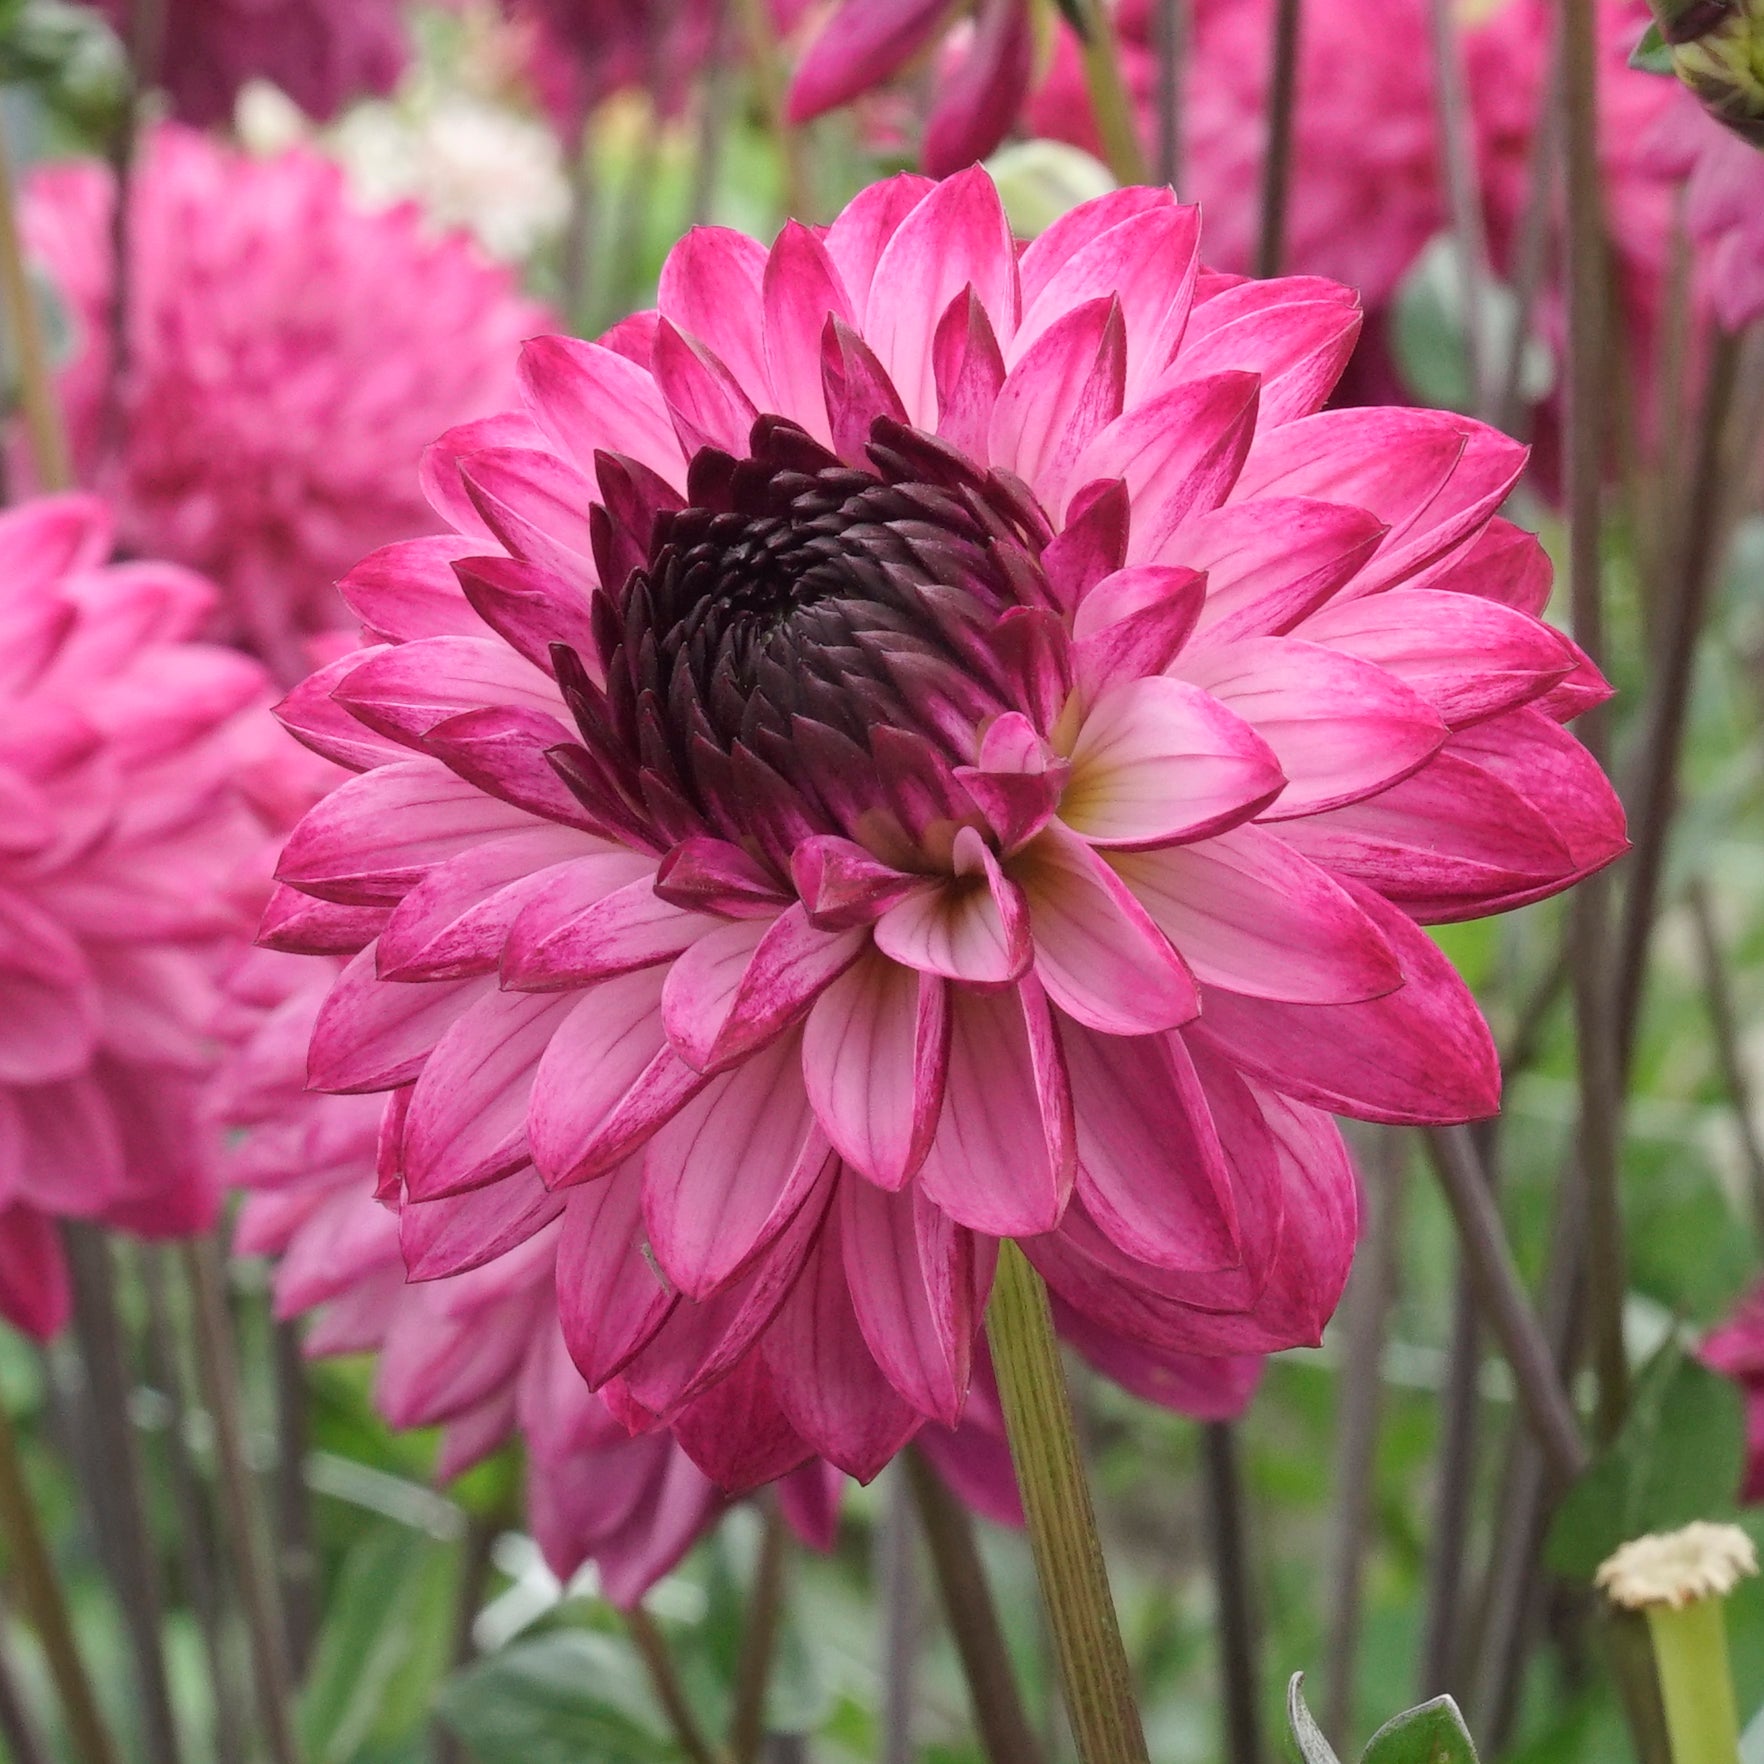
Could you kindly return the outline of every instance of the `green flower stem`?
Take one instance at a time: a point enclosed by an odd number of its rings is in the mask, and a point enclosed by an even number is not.
[[[32,288],[20,232],[10,151],[0,134],[0,305],[19,380],[19,399],[39,488],[44,491],[66,490],[74,483],[67,438],[57,400],[35,292]]]
[[[1117,38],[1106,0],[1073,0],[1073,9],[1082,20],[1081,53],[1087,88],[1108,167],[1122,186],[1146,184],[1149,180],[1149,172],[1136,124],[1133,105],[1124,83]]]
[[[1133,1695],[1129,1667],[1114,1608],[1045,1286],[1016,1243],[1003,1242],[986,1323],[1009,1441],[1041,1587],[1055,1641],[1069,1717],[1082,1764],[1150,1764]]]
[[[1723,1599],[1706,1597],[1678,1609],[1652,1605],[1647,1612],[1674,1764],[1738,1764],[1739,1729],[1729,1663]]]

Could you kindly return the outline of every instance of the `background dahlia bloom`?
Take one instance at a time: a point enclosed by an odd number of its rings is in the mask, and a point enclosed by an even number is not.
[[[925,1421],[959,1419],[998,1238],[1019,1238],[1075,1326],[1138,1354],[1250,1355],[1319,1339],[1354,1244],[1354,1176],[1330,1113],[1416,1123],[1488,1115],[1498,1104],[1498,1062],[1473,998],[1418,924],[1471,917],[1552,894],[1623,849],[1620,806],[1563,722],[1607,691],[1573,646],[1539,618],[1551,575],[1538,542],[1494,515],[1524,463],[1520,447],[1465,418],[1410,409],[1319,412],[1358,333],[1354,296],[1315,278],[1251,284],[1199,270],[1199,217],[1164,191],[1125,189],[1075,210],[1019,255],[991,181],[977,168],[938,185],[906,176],[867,189],[824,232],[790,225],[773,246],[702,228],[671,253],[658,306],[594,343],[544,338],[522,352],[522,409],[451,432],[429,454],[425,478],[456,532],[378,553],[344,584],[376,645],[311,677],[283,707],[291,729],[358,773],[309,814],[286,846],[266,935],[279,948],[355,953],[316,1021],[309,1070],[321,1089],[388,1092],[381,1179],[400,1185],[406,1262],[430,1275],[479,1264],[559,1220],[559,1316],[580,1371],[633,1426],[716,1410],[714,1477],[736,1486],[818,1453],[866,1476]]]
[[[26,239],[73,311],[79,349],[59,381],[81,479],[113,502],[122,543],[135,552],[171,558],[213,577],[226,596],[216,633],[246,640],[289,679],[304,671],[299,637],[347,621],[333,582],[367,548],[435,526],[404,465],[439,427],[495,409],[512,394],[511,355],[517,340],[545,327],[545,312],[519,295],[510,272],[490,265],[464,235],[432,236],[414,205],[371,213],[350,199],[338,167],[304,147],[258,161],[171,124],[151,133],[136,172],[130,214],[129,347],[119,389],[112,391],[112,175],[93,161],[50,166],[32,176],[23,201]]]
[[[198,1091],[213,1062],[208,1032],[218,967],[251,929],[227,890],[236,866],[261,850],[264,831],[235,786],[253,767],[268,682],[247,657],[189,640],[211,615],[213,590],[177,567],[142,563],[107,566],[113,535],[103,506],[82,496],[39,499],[0,516],[0,1316],[42,1337],[64,1321],[68,1296],[55,1220],[95,1219],[153,1236],[182,1235],[212,1224],[218,1193],[197,1120]]]
[[[1699,1357],[1711,1368],[1738,1384],[1744,1398],[1747,1426],[1746,1464],[1740,1498],[1749,1503],[1764,1501],[1764,1288],[1752,1292],[1735,1310],[1732,1316],[1703,1340]]]
[[[254,78],[272,81],[315,120],[328,120],[353,96],[390,92],[409,58],[400,0],[164,0],[156,82],[166,89],[177,117],[201,128],[230,123],[239,90]],[[126,40],[134,0],[98,0],[98,7]]]
[[[1764,151],[1714,122],[1688,94],[1678,94],[1654,138],[1653,149],[1662,168],[1686,179],[1684,222],[1697,249],[1695,263],[1700,284],[1724,329],[1737,333],[1764,314]]]
[[[554,1281],[557,1227],[548,1228],[484,1266],[424,1283],[406,1281],[397,1214],[373,1196],[380,1109],[377,1097],[322,1095],[304,1086],[307,1040],[337,967],[260,949],[231,969],[217,1029],[233,1049],[207,1092],[208,1113],[231,1138],[222,1170],[229,1184],[247,1190],[234,1244],[238,1252],[276,1257],[275,1310],[284,1319],[316,1312],[305,1346],[313,1356],[366,1352],[378,1355],[375,1402],[393,1426],[443,1428],[437,1475],[448,1480],[519,1434],[526,1448],[528,1520],[550,1568],[565,1581],[591,1559],[611,1601],[633,1605],[726,1510],[728,1498],[665,1432],[634,1436],[582,1382],[558,1328]],[[946,1480],[972,1507],[1003,1524],[1022,1523],[1001,1421],[989,1388],[955,1432],[929,1428],[921,1441]],[[784,1510],[808,1543],[830,1548],[844,1478],[824,1462],[807,1462],[779,1484]]]

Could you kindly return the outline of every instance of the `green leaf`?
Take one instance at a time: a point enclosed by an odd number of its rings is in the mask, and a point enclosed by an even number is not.
[[[1298,1671],[1289,1681],[1288,1696],[1288,1715],[1294,1741],[1304,1764],[1340,1764],[1337,1756],[1310,1713],[1302,1693],[1304,1674]]]
[[[1671,76],[1675,74],[1671,49],[1658,22],[1653,22],[1648,28],[1629,57],[1628,66],[1652,74]]]
[[[438,1718],[464,1742],[478,1764],[624,1764],[664,1764],[678,1756],[646,1691],[642,1669],[631,1649],[618,1638],[584,1630],[563,1630],[512,1646],[461,1673],[445,1686],[437,1702]]]
[[[1676,1341],[1669,1341],[1640,1374],[1624,1429],[1564,1499],[1548,1538],[1547,1561],[1558,1573],[1585,1580],[1619,1544],[1645,1533],[1675,1529],[1694,1520],[1716,1518],[1732,1511],[1744,1461],[1744,1423],[1736,1387],[1684,1353]]]
[[[1360,1764],[1477,1764],[1477,1751],[1455,1701],[1447,1695],[1394,1717],[1373,1735]]]
[[[304,1756],[314,1764],[351,1764],[370,1743],[386,1744],[422,1727],[436,1682],[445,1670],[458,1566],[456,1552],[404,1527],[388,1524],[374,1528],[349,1551],[333,1589],[297,1714]]]

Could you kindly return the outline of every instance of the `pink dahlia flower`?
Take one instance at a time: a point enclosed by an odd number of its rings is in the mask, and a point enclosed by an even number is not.
[[[1697,248],[1698,277],[1723,328],[1737,333],[1764,314],[1764,152],[1711,119],[1689,94],[1679,94],[1652,144],[1661,167],[1688,180],[1685,191],[1685,224]]]
[[[409,52],[398,0],[167,0],[162,17],[158,75],[178,118],[199,127],[230,124],[239,90],[254,78],[272,81],[315,120],[328,120],[354,96],[389,93],[406,64]],[[98,9],[126,36],[134,0],[97,0]]]
[[[529,1520],[549,1567],[564,1580],[592,1559],[614,1604],[634,1604],[726,1510],[728,1497],[665,1432],[633,1435],[581,1381],[558,1328],[554,1278],[558,1229],[554,1224],[483,1266],[423,1283],[407,1283],[397,1213],[374,1200],[380,1108],[377,1097],[320,1095],[305,1088],[306,1043],[337,967],[259,950],[233,968],[219,1029],[235,1049],[208,1091],[208,1111],[232,1135],[223,1174],[249,1194],[238,1223],[237,1250],[276,1257],[275,1304],[283,1319],[317,1312],[306,1346],[312,1355],[377,1353],[376,1403],[395,1427],[439,1426],[443,1431],[437,1474],[450,1479],[518,1434],[526,1447]],[[1004,1523],[1021,1523],[1001,1421],[988,1389],[957,1432],[928,1429],[923,1443],[950,1485],[981,1512]],[[779,1485],[784,1508],[807,1542],[829,1548],[844,1478],[820,1462],[807,1462]]]
[[[674,1424],[691,1406],[720,1408],[718,1481],[775,1473],[806,1447],[866,1476],[924,1422],[959,1419],[998,1238],[1018,1238],[1065,1305],[1092,1328],[1161,1353],[1249,1355],[1319,1339],[1354,1243],[1354,1179],[1330,1112],[1394,1121],[1456,1121],[1497,1107],[1498,1063],[1473,998],[1418,924],[1474,916],[1550,895],[1623,849],[1620,806],[1563,722],[1607,688],[1540,616],[1551,574],[1537,541],[1496,518],[1524,452],[1488,428],[1434,411],[1319,410],[1356,339],[1354,296],[1315,278],[1251,284],[1199,271],[1199,217],[1164,191],[1127,189],[1081,207],[1019,253],[990,180],[977,168],[939,185],[905,176],[866,190],[824,231],[788,226],[770,251],[735,232],[696,230],[669,256],[656,310],[591,343],[544,338],[522,353],[523,408],[445,436],[425,475],[455,534],[383,550],[344,583],[376,645],[308,680],[283,707],[291,729],[358,773],[308,815],[285,849],[267,935],[282,948],[357,949],[316,1022],[309,1069],[321,1089],[390,1092],[383,1168],[401,1186],[407,1262],[431,1274],[479,1263],[557,1220],[560,1321],[582,1374],[632,1424]]]
[[[1700,1356],[1708,1366],[1737,1383],[1744,1397],[1747,1425],[1747,1457],[1740,1498],[1747,1503],[1764,1502],[1764,1287],[1752,1292],[1735,1310],[1732,1316],[1704,1339]]]
[[[207,1033],[218,963],[251,929],[227,891],[236,867],[262,848],[263,831],[234,784],[255,766],[254,718],[269,728],[263,672],[241,654],[190,641],[211,614],[209,586],[172,565],[107,563],[113,535],[101,504],[75,496],[40,499],[0,516],[0,1316],[42,1337],[63,1323],[68,1297],[54,1221],[92,1218],[152,1236],[179,1236],[212,1223],[217,1191],[196,1118],[197,1093],[213,1062]]]
[[[981,0],[972,8],[963,0],[842,0],[808,44],[790,85],[789,108],[792,121],[803,122],[847,104],[893,80],[907,65],[937,46],[935,88],[920,148],[921,163],[932,176],[946,176],[993,151],[1010,131],[1029,94],[1034,57],[1035,24],[1029,0]]]
[[[414,486],[407,462],[438,427],[494,410],[512,394],[511,352],[519,339],[545,327],[545,312],[518,295],[509,272],[491,266],[464,236],[432,237],[414,206],[371,214],[352,203],[337,166],[304,148],[258,161],[172,125],[152,134],[137,170],[131,210],[130,337],[120,395],[111,401],[112,179],[96,162],[49,166],[30,179],[23,211],[28,243],[72,307],[81,344],[61,383],[81,479],[113,501],[125,547],[187,564],[216,580],[226,598],[216,633],[246,640],[289,679],[304,671],[299,638],[347,621],[332,584],[364,548],[431,530],[435,521]]]

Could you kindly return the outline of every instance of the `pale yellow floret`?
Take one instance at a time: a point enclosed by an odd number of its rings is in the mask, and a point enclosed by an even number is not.
[[[1595,1582],[1617,1606],[1637,1610],[1663,1606],[1677,1610],[1704,1599],[1726,1597],[1742,1579],[1758,1574],[1757,1554],[1750,1538],[1737,1527],[1698,1521],[1671,1533],[1646,1535],[1623,1545],[1600,1566]]]

